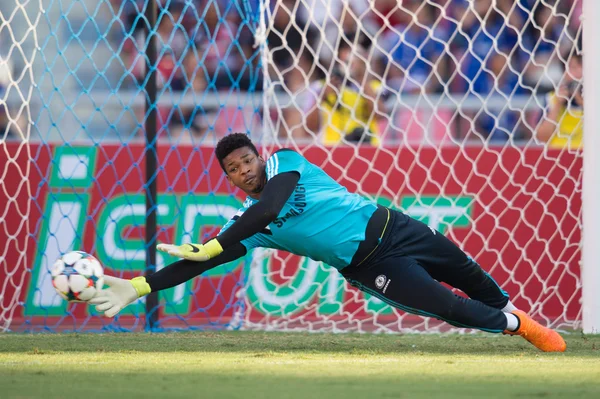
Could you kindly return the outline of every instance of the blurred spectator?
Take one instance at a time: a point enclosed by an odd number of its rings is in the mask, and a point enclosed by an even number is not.
[[[467,92],[471,90],[471,86],[484,69],[490,55],[498,49],[506,56],[510,55],[509,59],[514,68],[518,68],[519,61],[512,51],[519,41],[519,32],[512,22],[496,8],[492,7],[492,0],[477,0],[470,3],[460,0],[453,9],[453,18],[459,21],[459,26],[454,25],[451,29],[453,38],[451,45],[453,57],[460,62],[456,67],[460,70],[461,74],[454,74],[453,81],[453,90],[461,92]]]
[[[304,106],[304,112],[306,116],[306,126],[311,134],[318,134],[323,144],[330,145],[344,141],[376,144],[380,143],[378,123],[379,115],[382,115],[383,105],[381,97],[381,83],[372,73],[372,69],[369,63],[372,58],[371,51],[360,46],[357,38],[350,38],[354,39],[351,44],[345,39],[341,41],[338,55],[339,65],[336,65],[326,80],[317,81],[311,85]]]
[[[317,32],[304,20],[298,17],[304,4],[296,0],[281,0],[271,12],[271,17],[268,23],[267,43],[269,55],[268,59],[274,61],[267,63],[269,75],[274,88],[279,92],[286,92],[292,96],[292,105],[287,107],[282,107],[278,135],[282,137],[292,137],[297,140],[306,137],[304,129],[302,125],[303,121],[302,107],[297,101],[300,97],[300,93],[306,90],[312,81],[318,77],[320,70],[315,64],[315,55],[314,42]]]
[[[583,111],[584,105],[582,81],[583,73],[582,57],[574,50],[568,62],[566,70],[557,92],[548,94],[548,107],[543,116],[537,132],[537,136],[541,141],[548,142],[549,147],[554,148],[562,148],[577,149],[582,145],[583,125]]]
[[[526,135],[527,131],[521,122],[522,110],[510,109],[509,102],[512,97],[527,93],[519,80],[519,75],[527,56],[520,46],[522,31],[528,16],[525,0],[476,0],[469,2],[462,0],[447,2],[453,6],[448,9],[449,52],[448,63],[448,90],[454,93],[466,93],[470,106],[455,114],[456,137],[478,141],[505,141],[509,139],[520,139]]]
[[[504,42],[499,45],[504,46],[505,54],[509,55],[509,63],[515,70],[519,70],[529,57],[523,44],[523,36],[525,36],[525,28],[531,12],[528,7],[527,2],[530,0],[497,0],[495,11],[500,22],[503,27]]]
[[[562,12],[558,11],[550,3],[539,2],[532,11],[533,17],[523,33],[523,43],[528,53],[529,59],[524,70],[524,78],[527,84],[535,89],[539,93],[546,93],[552,90],[561,78],[563,61],[570,51],[574,44],[574,37],[569,33],[567,16],[570,10],[562,8]]]
[[[267,40],[268,47],[273,63],[270,73],[272,81],[279,81],[282,86],[292,93],[296,92],[306,85],[307,76],[314,61],[314,42],[317,32],[306,22],[297,17],[299,11],[296,7],[302,4],[294,0],[281,0],[273,11],[272,18],[268,31]]]
[[[189,50],[194,46],[198,48],[201,55],[198,64],[205,70],[210,88],[221,89],[237,86],[248,88],[250,84],[250,67],[255,67],[258,63],[256,52],[252,47],[254,39],[247,23],[241,27],[241,12],[232,2],[211,0],[176,1],[162,0],[158,10],[157,45],[159,55],[158,66],[160,87],[171,80],[178,65]],[[125,5],[127,29],[136,40],[126,42],[123,51],[124,63],[140,83],[145,79],[146,60],[144,55],[146,43],[146,36],[144,30],[143,5],[132,0]]]
[[[145,15],[147,0],[109,0],[113,10],[113,14],[119,17],[123,23],[125,29],[130,35],[135,37],[139,32],[143,32],[146,25]],[[181,23],[186,31],[190,31],[195,22],[196,17],[194,16],[195,12],[200,9],[200,3],[204,0],[156,0],[157,4],[157,11],[159,15],[164,10],[179,9],[184,13],[181,19]]]
[[[11,81],[12,67],[8,60],[0,56],[0,141],[17,137],[12,130],[13,127],[10,123],[8,110],[6,104],[8,85],[9,87]]]
[[[157,55],[158,86],[162,87],[172,79],[177,64],[187,50],[189,40],[188,35],[181,23],[182,19],[182,8],[177,2],[176,5],[163,13],[159,13],[156,32],[158,37],[156,41]],[[135,43],[129,43],[125,48],[124,61],[130,71],[132,71],[133,75],[140,84],[146,79],[146,64],[147,60],[145,56],[146,41],[147,41],[144,30],[138,29],[135,34]]]
[[[173,79],[177,66],[182,60],[185,54],[189,50],[188,46],[189,40],[188,35],[182,24],[182,10],[181,6],[177,5],[170,8],[168,13],[162,15],[157,27],[159,59],[157,66],[159,80],[157,85],[162,88]]]
[[[170,120],[169,134],[171,139],[180,142],[200,142],[208,129],[206,114],[215,110],[199,105],[190,105],[186,103],[170,110],[163,110],[163,114],[172,112]],[[202,100],[206,98],[205,93],[207,85],[204,70],[198,67],[198,59],[199,55],[194,51],[190,51],[185,57],[180,69],[171,84],[172,91],[182,92],[191,96],[197,103],[201,104]]]
[[[306,47],[314,36],[314,31],[307,22],[302,20],[297,17],[296,0],[282,0],[281,2],[277,2],[275,7],[272,11],[269,29],[268,30],[267,42],[271,57],[275,64],[280,67],[287,67],[291,65],[302,48]]]
[[[466,94],[464,104],[470,104],[459,111],[453,108],[444,109],[453,113],[458,136],[464,136],[473,128],[484,139],[494,141],[525,138],[531,133],[524,127],[523,118],[537,117],[537,111],[511,109],[508,101],[516,96],[544,93],[558,85],[562,75],[562,64],[581,30],[577,16],[581,6],[580,0],[427,0],[279,0],[270,3],[272,9],[267,14],[267,48],[272,62],[263,63],[275,90],[291,94],[292,101],[279,105],[279,135],[298,139],[319,133],[322,143],[334,143],[343,140],[371,140],[367,135],[380,135],[377,127],[383,86],[387,92]],[[253,45],[257,14],[250,17],[248,7],[224,0],[159,0],[160,24],[157,31],[159,35],[159,83],[167,90],[189,90],[181,67],[195,57],[196,74],[203,76],[204,92],[262,90],[261,54]],[[137,41],[125,47],[131,69],[140,80],[145,76],[144,35],[143,0],[108,0],[128,27]],[[202,134],[207,125],[207,119],[196,115],[211,115],[212,111],[191,106],[171,111],[173,131],[188,129],[192,135]],[[359,40],[351,40],[353,48],[360,43],[364,49],[349,50],[346,40],[356,30]],[[388,115],[385,119],[394,122],[396,115]],[[166,15],[160,11],[167,5],[170,9]],[[195,47],[198,56],[188,58]],[[562,84],[555,98],[565,90]],[[415,104],[413,112],[423,111]],[[481,108],[472,105],[481,100]]]
[[[511,68],[508,57],[502,53],[495,53],[489,57],[486,70],[481,72],[481,78],[477,79],[472,90],[484,101],[481,109],[476,115],[475,120],[477,131],[481,133],[483,138],[493,142],[513,140],[522,140],[526,135],[526,130],[521,121],[523,113],[519,108],[510,108],[510,101],[516,96],[525,94],[529,91],[519,83],[519,75]]]
[[[239,71],[234,72],[232,85],[236,90],[247,91],[263,91],[263,74],[260,61],[260,53],[258,48],[254,48],[254,35],[248,24],[244,24],[239,27],[237,36],[239,48],[235,45],[236,51],[241,47],[240,55],[241,61]]]
[[[389,87],[401,92],[411,91],[418,92],[438,92],[443,90],[441,79],[446,76],[446,63],[443,56],[447,45],[449,36],[447,31],[443,25],[436,23],[439,10],[431,5],[417,0],[402,1],[402,10],[398,18],[402,21],[384,34],[379,43],[384,49],[388,59],[389,67],[386,82]],[[402,13],[406,13],[406,17],[402,17]]]
[[[377,32],[377,27],[373,20],[371,10],[373,0],[291,0],[289,1],[299,3],[303,6],[299,7],[295,17],[311,25],[317,33],[313,47],[316,51],[315,58],[323,69],[330,70],[336,54],[339,41],[343,32],[362,30],[372,36]]]
[[[384,32],[388,32],[391,27],[409,24],[411,17],[402,8],[403,4],[395,0],[373,0],[373,10],[374,8],[373,18],[377,26]]]
[[[27,122],[25,118],[25,105],[17,103],[16,106],[7,104],[8,96],[10,91],[19,92],[18,85],[10,85],[14,82],[12,77],[15,76],[14,65],[8,57],[4,57],[0,55],[0,143],[4,140],[25,140],[27,133]],[[23,96],[14,96],[18,100]]]
[[[232,2],[205,1],[198,11],[199,20],[192,34],[199,52],[203,55],[200,60],[202,66],[206,71],[209,87],[214,87],[218,90],[232,87],[238,79],[239,72],[244,64],[244,47],[253,44],[253,38],[248,36],[240,37],[239,32],[240,16],[238,10]]]

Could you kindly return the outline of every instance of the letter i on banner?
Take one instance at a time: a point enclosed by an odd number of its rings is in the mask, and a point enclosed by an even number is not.
[[[39,234],[37,238],[37,248],[27,295],[25,310],[25,315],[60,315],[65,313],[68,304],[58,296],[53,287],[50,276],[50,269],[55,260],[68,251],[80,248],[82,242],[89,201],[89,191],[94,181],[94,175],[97,147],[76,147],[68,146],[55,147],[54,156],[51,162],[50,180]]]
[[[143,228],[145,224],[146,209],[145,204],[145,195],[138,193],[125,193],[111,197],[97,218],[97,230],[103,233],[96,236],[97,259],[106,267],[105,272],[117,276],[134,273],[138,275],[145,270],[145,258]],[[159,226],[169,225],[174,220],[177,200],[174,195],[158,195],[157,220]],[[143,304],[146,297],[139,299],[135,306],[128,306],[119,314],[137,316],[145,311]],[[158,270],[164,265],[164,258],[160,252],[156,257]],[[91,314],[97,314],[93,307],[87,307]]]

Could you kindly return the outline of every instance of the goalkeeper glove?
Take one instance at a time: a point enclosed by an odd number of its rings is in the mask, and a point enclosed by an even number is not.
[[[89,302],[95,305],[98,312],[104,312],[105,316],[109,317],[113,317],[125,307],[139,298],[150,293],[151,289],[149,285],[146,281],[145,277],[137,277],[131,280],[122,279],[110,276],[104,276],[105,283],[110,288],[100,290]]]
[[[220,244],[216,239],[211,239],[205,244],[184,244],[179,246],[170,244],[158,244],[157,249],[161,251],[177,257],[189,260],[203,262],[215,257],[222,253],[223,249]]]

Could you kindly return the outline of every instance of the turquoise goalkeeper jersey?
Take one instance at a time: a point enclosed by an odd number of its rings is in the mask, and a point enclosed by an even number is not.
[[[241,242],[248,250],[258,247],[280,249],[326,263],[340,270],[349,264],[359,245],[365,238],[365,231],[368,221],[377,208],[375,204],[356,194],[351,193],[335,181],[320,168],[310,163],[303,156],[292,150],[283,149],[276,152],[267,161],[266,172],[268,181],[279,173],[295,171],[301,175],[294,192],[287,201],[277,218],[266,229]],[[234,223],[246,209],[259,201],[248,197],[242,207],[234,217],[222,228],[221,233]]]

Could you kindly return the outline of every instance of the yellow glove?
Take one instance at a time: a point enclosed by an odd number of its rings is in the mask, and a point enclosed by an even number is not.
[[[95,305],[98,312],[104,312],[105,316],[109,317],[113,317],[128,305],[136,300],[140,297],[144,296],[150,293],[151,289],[149,285],[146,281],[145,277],[138,277],[128,280],[105,275],[104,282],[109,288],[101,290],[88,302]]]
[[[224,251],[220,244],[216,239],[212,239],[205,244],[184,244],[179,246],[170,244],[158,244],[157,249],[161,251],[180,258],[195,261],[206,261],[217,256]]]

